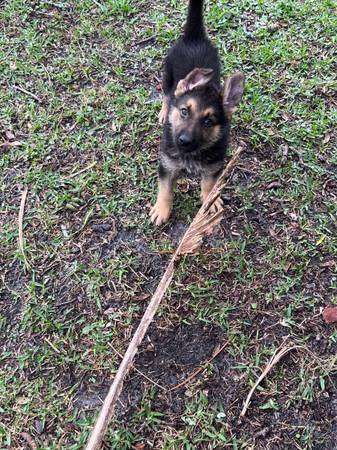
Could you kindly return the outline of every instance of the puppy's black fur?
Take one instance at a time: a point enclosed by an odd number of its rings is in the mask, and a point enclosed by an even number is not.
[[[244,79],[241,73],[236,74],[226,80],[224,89],[222,89],[220,79],[220,63],[217,50],[206,36],[203,20],[203,0],[190,0],[187,20],[182,36],[170,50],[165,60],[163,78],[164,99],[160,119],[164,126],[163,137],[161,142],[159,172],[159,191],[157,201],[151,212],[151,220],[159,225],[169,218],[172,206],[174,181],[182,171],[193,174],[202,175],[202,197],[204,201],[222,170],[225,153],[228,145],[231,116],[242,96],[243,91]]]
[[[164,62],[163,87],[165,95],[173,96],[176,87],[179,81],[183,79],[195,68],[209,68],[214,70],[212,83],[220,89],[220,64],[217,50],[206,36],[203,21],[203,0],[191,0],[189,4],[189,10],[184,32],[182,36],[170,50]]]

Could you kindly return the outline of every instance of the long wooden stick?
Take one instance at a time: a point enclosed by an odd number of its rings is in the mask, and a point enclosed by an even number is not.
[[[173,276],[175,258],[174,256],[168,266],[144,314],[142,319],[132,339],[121,363],[117,373],[106,397],[92,433],[86,447],[87,450],[92,450],[100,448],[105,433],[114,411],[114,407],[122,388],[124,379],[128,372],[140,344],[155,314],[167,288],[169,285]]]
[[[97,420],[86,447],[86,450],[98,450],[101,446],[102,441],[113,414],[115,405],[122,389],[124,380],[132,364],[135,355],[138,349],[166,291],[170,284],[174,273],[175,264],[181,255],[194,252],[199,246],[204,235],[212,230],[216,224],[220,222],[223,212],[210,213],[209,209],[219,196],[226,183],[226,180],[235,166],[243,149],[239,147],[227,165],[213,189],[210,193],[184,235],[167,268],[152,298],[130,343],[103,404]]]

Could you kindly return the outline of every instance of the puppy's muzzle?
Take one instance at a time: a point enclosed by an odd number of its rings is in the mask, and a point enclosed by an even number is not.
[[[196,148],[196,143],[192,136],[190,134],[186,133],[181,133],[177,140],[179,148],[183,151],[186,152],[190,152],[195,150]]]

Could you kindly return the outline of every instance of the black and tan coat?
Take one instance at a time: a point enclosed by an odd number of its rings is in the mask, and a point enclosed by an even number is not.
[[[239,72],[226,79],[223,88],[220,81],[220,63],[217,51],[206,35],[203,23],[203,0],[190,0],[188,16],[183,35],[171,49],[165,61],[163,79],[164,100],[159,118],[164,127],[160,150],[159,173],[159,189],[156,203],[150,213],[152,222],[158,225],[166,222],[172,211],[174,183],[182,172],[201,176],[201,198],[204,202],[222,170],[229,139],[230,123],[232,114],[242,98],[245,77]],[[220,199],[214,207],[220,207]]]

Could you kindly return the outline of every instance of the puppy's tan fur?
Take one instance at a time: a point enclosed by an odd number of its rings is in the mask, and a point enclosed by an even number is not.
[[[169,111],[169,98],[168,96],[164,96],[161,110],[159,114],[159,122],[160,124],[164,124],[166,123]]]

